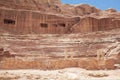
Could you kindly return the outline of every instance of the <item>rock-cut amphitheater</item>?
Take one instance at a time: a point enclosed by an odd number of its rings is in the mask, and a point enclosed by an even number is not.
[[[64,4],[59,0],[0,0],[0,69],[49,69],[61,69],[71,67],[76,67],[88,69],[92,70],[107,69],[115,69],[120,68],[120,55],[120,12],[118,12],[114,9],[110,8],[106,10],[101,10],[87,4],[80,4],[76,5]]]

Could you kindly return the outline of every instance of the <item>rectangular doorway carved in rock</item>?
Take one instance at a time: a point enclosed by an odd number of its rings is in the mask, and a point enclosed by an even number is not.
[[[46,23],[42,23],[39,25],[43,28],[48,28],[48,24]]]
[[[14,25],[15,24],[15,20],[9,19],[4,19],[4,24],[10,24]]]
[[[64,23],[59,23],[58,25],[62,27],[66,27],[66,24]]]

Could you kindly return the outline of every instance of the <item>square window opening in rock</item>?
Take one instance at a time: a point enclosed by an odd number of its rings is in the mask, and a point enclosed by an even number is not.
[[[66,24],[62,23],[57,24],[62,27],[66,27]]]
[[[39,25],[43,28],[48,28],[48,24],[44,23],[42,23]]]
[[[9,19],[4,19],[4,24],[10,24],[14,25],[15,24],[15,20]]]

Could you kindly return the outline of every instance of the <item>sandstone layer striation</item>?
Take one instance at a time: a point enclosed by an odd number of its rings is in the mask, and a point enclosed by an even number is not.
[[[31,68],[38,69],[58,69],[70,67],[78,67],[88,69],[113,69],[120,68],[119,63],[120,65],[120,60],[119,62],[120,56],[120,13],[113,9],[109,9],[103,11],[92,6],[86,4],[74,5],[64,4],[59,0],[0,0],[0,69],[33,69]]]

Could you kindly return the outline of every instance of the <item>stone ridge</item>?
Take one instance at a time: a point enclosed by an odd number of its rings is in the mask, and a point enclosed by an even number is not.
[[[73,5],[60,3],[62,2],[59,0],[0,0],[0,7],[3,8],[10,8],[15,9],[19,10],[17,9],[27,10],[38,11],[50,13],[55,14],[61,14],[67,16],[80,16],[89,15],[93,13],[97,13],[98,14],[99,12],[103,12],[101,10],[87,4]],[[112,12],[116,12],[117,11],[111,8],[107,9],[109,10],[105,10],[105,12],[112,13]]]
[[[78,15],[79,16],[92,13],[97,12],[101,11],[100,10],[92,6],[90,6],[86,4],[78,5],[74,5],[62,4],[60,0],[0,0],[0,7],[5,8],[20,9],[22,9],[36,11],[50,12],[52,13],[66,15],[71,16],[75,15],[74,16]]]

